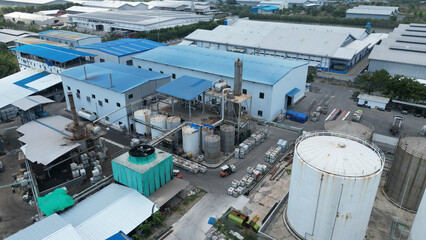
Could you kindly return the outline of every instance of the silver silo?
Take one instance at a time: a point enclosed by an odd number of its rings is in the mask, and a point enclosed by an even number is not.
[[[209,135],[205,136],[203,145],[205,149],[204,151],[205,159],[206,162],[212,164],[218,163],[220,159],[220,144],[221,140],[220,136],[211,134],[212,135]]]
[[[398,205],[400,205],[405,208],[413,211],[417,211],[423,195],[426,185],[426,138],[414,137],[407,137],[400,140],[395,153],[391,169],[386,182],[384,189],[387,196]]]
[[[221,145],[220,147],[222,152],[226,152],[229,153],[233,151],[234,150],[235,134],[235,127],[231,125],[227,125],[223,124],[225,125],[221,125],[220,130]]]

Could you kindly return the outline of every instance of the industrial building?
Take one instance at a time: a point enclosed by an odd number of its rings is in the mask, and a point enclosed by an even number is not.
[[[135,55],[142,52],[147,51],[160,46],[166,46],[166,44],[155,42],[150,40],[142,39],[120,39],[120,40],[91,44],[77,47],[76,49],[80,51],[90,53],[95,55],[94,60],[95,63],[104,62],[114,62],[131,66],[133,65],[132,58]]]
[[[398,16],[398,13],[399,7],[387,6],[377,6],[363,5],[359,5],[359,6],[349,9],[346,12],[346,18],[360,18],[377,19],[389,20],[392,16]]]
[[[265,14],[273,14],[279,10],[279,8],[274,6],[266,5],[262,6],[257,6],[250,9],[251,14],[252,13]]]
[[[211,13],[211,8],[209,8],[213,5],[209,2],[202,2],[182,1],[150,1],[145,3],[147,4],[149,9],[158,10],[182,11],[190,11],[195,12],[201,14],[207,14]]]
[[[100,43],[103,39],[99,36],[81,33],[69,31],[61,30],[47,30],[49,31],[40,32],[39,34],[41,39],[49,41],[61,43],[65,43],[67,45],[72,49],[73,49],[78,46],[87,45],[89,44]]]
[[[177,26],[194,24],[200,21],[209,21],[213,19],[213,16],[205,15],[198,15],[194,13],[175,11],[149,10],[135,10],[131,11],[111,11],[106,14],[102,12],[83,13],[81,14],[70,15],[71,22],[75,23],[77,27],[94,30],[109,32],[120,30],[129,31],[146,31],[156,29],[173,27]]]
[[[265,58],[258,56],[253,56],[230,52],[213,50],[188,46],[169,46],[167,47],[159,47],[149,51],[139,54],[134,57],[134,66],[153,71],[172,75],[173,79],[179,78],[185,75],[202,79],[213,81],[220,79],[225,81],[232,86],[234,82],[234,63],[238,58],[243,61],[242,88],[243,93],[253,96],[251,115],[270,120],[280,113],[289,106],[294,104],[304,96],[308,63],[301,61],[293,61],[270,58]]]
[[[108,116],[103,119],[108,123],[118,126],[123,126],[130,130],[134,130],[134,123],[129,116],[133,114],[132,109],[136,109],[144,105],[140,100],[154,93],[156,89],[170,81],[170,76],[145,70],[123,65],[116,63],[100,63],[88,64],[84,66],[79,66],[61,73],[63,87],[65,92],[72,92],[74,98],[76,109],[83,112],[83,116],[88,115],[90,120],[94,120],[95,118],[102,117],[116,110],[120,110]],[[126,105],[139,100],[139,104],[132,107]],[[70,107],[68,97],[67,100],[67,107]]]
[[[416,79],[426,79],[426,44],[425,40],[426,34],[426,24],[416,24],[412,23],[410,24],[401,24],[396,28],[389,35],[380,45],[375,47],[369,57],[370,62],[368,71],[372,72],[384,69],[392,75],[401,75]]]
[[[367,94],[361,94],[357,96],[358,100],[358,106],[364,106],[370,108],[376,108],[381,110],[385,110],[388,103],[389,103],[390,99],[385,97],[369,95]]]
[[[2,7],[11,6],[9,7],[24,6],[40,6],[45,5],[64,4],[68,3],[71,1],[63,0],[3,0],[0,2],[0,6]]]
[[[337,73],[347,73],[366,56],[367,56],[376,44],[380,43],[388,34],[374,33],[369,34],[367,30],[359,28],[338,27],[315,25],[283,23],[245,20],[241,20],[234,21],[228,21],[226,25],[219,26],[212,30],[205,30],[199,29],[184,38],[191,44],[203,48],[217,49],[221,50],[232,51],[253,55],[257,55],[296,60],[308,61],[310,66],[316,68]]]
[[[17,30],[9,29],[0,29],[0,43],[6,44],[8,47],[12,47],[15,46],[15,42],[16,40],[28,37],[38,37],[38,35],[39,34],[30,32]]]
[[[82,3],[82,6],[110,9],[121,10],[148,10],[147,3],[143,2],[137,2],[117,1],[110,1],[106,0],[108,1],[86,1]]]
[[[25,38],[22,38],[15,40],[15,46],[18,47],[26,45],[39,44],[46,44],[53,45],[64,48],[68,48],[68,45],[60,43],[43,40],[39,38],[29,37]]]
[[[128,234],[146,220],[154,213],[158,211],[158,207],[151,201],[135,190],[112,182],[111,184],[102,189],[73,206],[60,214],[55,213],[24,229],[5,239],[8,240],[45,239],[62,239],[85,240],[105,240],[121,231],[125,234]]]
[[[37,14],[28,13],[22,12],[13,12],[4,15],[4,19],[7,20],[11,21],[15,23],[21,22],[28,25],[33,24],[40,26],[44,26],[51,25],[55,24],[59,22],[59,19],[56,18],[51,16],[45,16]]]
[[[73,6],[68,8],[67,7],[66,12],[69,14],[89,13],[101,11],[105,12],[110,10],[107,8],[93,7],[85,6]]]
[[[32,68],[40,70],[51,73],[58,74],[66,69],[71,68],[77,66],[83,65],[90,62],[90,57],[94,57],[94,55],[87,53],[48,44],[29,44],[18,47],[12,49],[16,54],[19,66],[21,70]]]
[[[385,162],[384,155],[378,147],[361,139],[340,133],[324,132],[311,132],[300,136],[296,142],[292,167],[288,205],[285,216],[286,225],[292,233],[302,239],[364,239]]]

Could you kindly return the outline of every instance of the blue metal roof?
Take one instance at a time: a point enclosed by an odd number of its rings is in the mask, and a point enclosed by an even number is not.
[[[212,87],[212,81],[207,80],[188,76],[183,76],[155,90],[158,92],[186,100],[191,100],[195,98],[200,94]]]
[[[100,63],[88,64],[70,69],[61,73],[62,76],[66,76],[78,80],[91,84],[110,89],[114,91],[123,93],[129,90],[139,86],[151,80],[163,79],[170,76],[138,68],[110,62]],[[84,67],[86,68],[87,80],[85,79]],[[110,73],[112,77],[113,86],[111,88]]]
[[[294,95],[295,95],[301,90],[297,88],[295,88],[293,89],[286,94],[286,95],[290,97],[294,97]]]
[[[66,62],[80,57],[91,56],[95,56],[95,55],[83,52],[65,48],[60,47],[48,44],[29,44],[18,47],[12,49],[14,50],[36,56],[37,56],[59,62]]]
[[[47,30],[49,31],[44,31],[39,33],[39,35],[44,35],[58,38],[71,40],[76,41],[89,38],[100,38],[102,37],[83,33],[63,30]]]
[[[274,6],[266,5],[264,6],[259,6],[258,8],[263,10],[266,11],[275,11],[279,10],[279,8]]]
[[[132,239],[123,232],[121,231],[108,238],[105,240],[130,240]]]
[[[93,44],[76,47],[82,49],[91,49],[96,50],[110,54],[116,56],[124,56],[128,55],[142,52],[161,46],[168,46],[165,44],[156,42],[144,39],[122,39],[113,41],[106,42]]]
[[[238,57],[243,61],[243,80],[255,82],[270,85],[275,84],[293,69],[301,66],[308,65],[308,62],[265,57],[224,51],[220,50],[214,50],[190,46],[167,46],[155,48],[149,51],[138,54],[134,58],[168,65],[227,77],[234,78],[234,63]]]

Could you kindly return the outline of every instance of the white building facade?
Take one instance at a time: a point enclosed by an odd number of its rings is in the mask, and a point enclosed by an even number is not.
[[[296,103],[304,96],[305,90],[308,63],[300,61],[284,61],[276,59],[267,59],[256,56],[245,56],[241,54],[190,47],[191,46],[171,46],[167,47],[160,47],[138,55],[134,57],[134,66],[140,68],[171,75],[173,80],[185,75],[213,81],[220,79],[224,80],[231,86],[233,86],[234,80],[234,62],[239,57],[243,62],[242,90],[244,94],[252,95],[251,115],[257,117],[271,120],[277,116],[281,111]]]
[[[99,36],[87,34],[75,32],[62,30],[50,30],[39,33],[40,39],[59,43],[63,43],[67,45],[72,49],[75,49],[75,47],[85,45],[97,43],[100,43],[103,39]]]

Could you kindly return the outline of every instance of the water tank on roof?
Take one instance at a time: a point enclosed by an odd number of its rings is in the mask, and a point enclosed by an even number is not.
[[[286,218],[291,231],[303,239],[313,239],[317,240],[330,239],[345,239],[360,240],[364,239],[370,216],[373,206],[384,164],[384,155],[376,146],[362,139],[338,133],[326,132],[308,132],[297,139],[295,146],[288,203]]]

